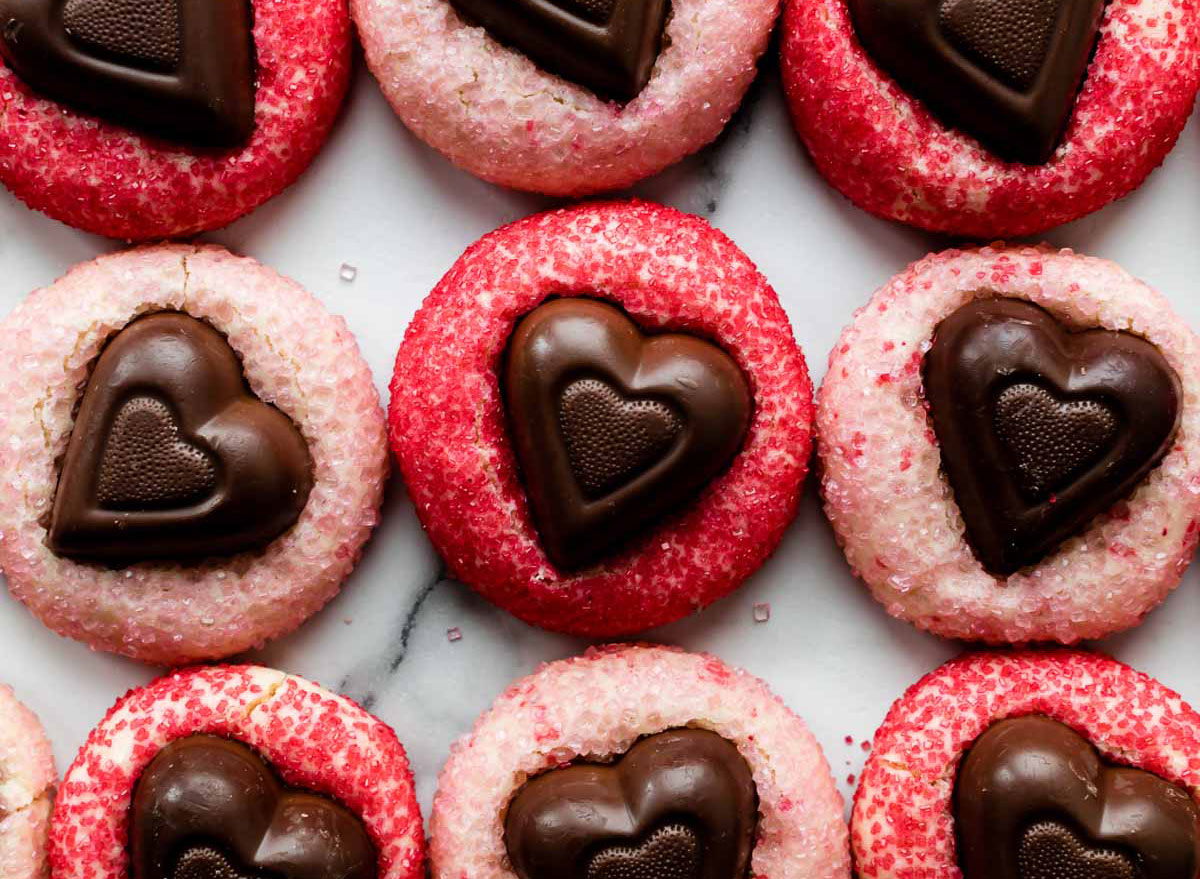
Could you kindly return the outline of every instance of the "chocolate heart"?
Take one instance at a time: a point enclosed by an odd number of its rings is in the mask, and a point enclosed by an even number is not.
[[[965,523],[968,540],[984,568],[1003,577],[1038,561],[1134,490],[1169,450],[1179,422],[1182,391],[1178,377],[1155,345],[1129,333],[1100,330],[1071,332],[1041,308],[1018,299],[976,299],[939,323],[924,365],[924,387],[946,474]]]
[[[312,792],[284,787],[267,764],[247,745],[210,735],[195,735],[170,743],[155,756],[136,783],[130,813],[130,879],[376,879],[378,852],[361,820],[340,803]]]
[[[1105,0],[848,0],[851,16],[861,44],[882,69],[945,123],[975,138],[986,148],[1002,159],[1040,165],[1051,158],[1069,118],[1096,39]]]
[[[595,300],[572,298],[545,303],[521,320],[510,341],[504,384],[510,427],[534,517],[547,555],[556,566],[567,570],[594,561],[666,513],[689,501],[731,461],[747,431],[752,398],[736,362],[715,345],[681,333],[646,336],[618,309]]]
[[[496,40],[509,44],[551,73],[588,88],[599,95],[621,101],[633,100],[648,82],[661,46],[666,22],[667,0],[450,0],[461,14],[486,28]]]
[[[644,738],[611,766],[583,762],[547,772],[526,783],[511,801],[505,821],[505,841],[512,867],[521,879],[743,879],[747,875],[757,819],[757,795],[751,772],[734,745],[710,731],[680,728]]]
[[[227,554],[262,546],[292,526],[305,506],[312,485],[311,462],[304,440],[286,415],[258,400],[246,386],[238,358],[221,334],[206,324],[181,313],[159,313],[136,320],[118,333],[104,348],[87,383],[63,463],[49,525],[47,543],[58,555],[123,563],[154,558],[180,558]]]
[[[255,87],[250,3],[243,0],[0,0],[0,55],[30,88],[54,100],[115,123],[197,147],[236,147],[249,139],[254,127]]]
[[[1187,791],[1144,770],[1104,765],[1090,743],[1066,726],[1043,716],[1027,716],[994,722],[970,748],[959,771],[954,794],[960,865],[966,879],[1195,879],[1200,862],[1197,829],[1200,811]]]

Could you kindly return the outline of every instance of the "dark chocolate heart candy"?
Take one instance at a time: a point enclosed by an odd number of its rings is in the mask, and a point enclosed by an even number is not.
[[[515,47],[547,71],[592,90],[600,96],[621,101],[631,101],[647,84],[662,43],[668,5],[667,0],[450,0],[467,19],[483,26],[499,41]]]
[[[1043,716],[1028,716],[997,721],[971,746],[958,772],[954,797],[960,864],[965,879],[1194,879],[1200,863],[1197,829],[1200,812],[1187,791],[1144,770],[1105,765],[1089,742],[1065,725]]]
[[[306,443],[290,420],[278,410],[261,402],[247,387],[238,358],[222,335],[207,324],[181,313],[159,313],[136,320],[118,333],[104,348],[87,383],[63,463],[49,525],[48,544],[58,555],[123,563],[155,558],[173,559],[227,554],[262,546],[292,526],[305,506],[312,483],[311,464]]]
[[[81,111],[152,135],[198,147],[232,148],[248,140],[254,128],[255,87],[250,3],[245,0],[0,0],[0,56],[33,91]]]
[[[1155,345],[1130,333],[1099,330],[1071,332],[1043,309],[1018,299],[979,299],[955,311],[938,325],[924,365],[924,388],[945,471],[965,523],[968,540],[985,569],[1003,577],[1036,562],[1133,491],[1169,450],[1179,422],[1182,393],[1178,377]]]
[[[322,795],[283,786],[268,765],[247,745],[210,735],[194,735],[170,743],[157,754],[136,782],[130,813],[130,879],[376,879],[378,853],[362,821],[341,804]]]
[[[1001,159],[1039,165],[1050,159],[1066,126],[1095,42],[1105,0],[848,0],[856,33],[867,52],[899,85],[923,103],[946,124],[974,138]]]
[[[734,745],[712,732],[679,728],[642,739],[613,765],[578,763],[540,775],[522,786],[510,804],[505,823],[505,841],[512,867],[521,879],[743,879],[747,875],[757,819],[757,793],[750,770]]]
[[[510,427],[533,514],[547,555],[559,568],[572,569],[593,561],[694,497],[734,457],[747,431],[752,399],[741,370],[727,354],[711,343],[681,333],[646,336],[617,308],[591,299],[557,299],[537,308],[520,322],[510,341],[504,384]]]

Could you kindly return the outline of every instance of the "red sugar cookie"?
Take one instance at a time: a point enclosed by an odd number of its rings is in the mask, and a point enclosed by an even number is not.
[[[51,864],[54,875],[63,879],[126,879],[130,863],[131,806],[136,786],[157,754],[173,742],[207,734],[247,746],[271,767],[283,783],[336,801],[362,822],[377,853],[378,879],[417,879],[424,870],[424,840],[421,818],[404,749],[388,726],[352,702],[303,679],[275,670],[250,666],[220,666],[179,671],[125,695],[92,732],[66,776],[55,807],[51,832]]]
[[[555,630],[600,637],[633,632],[683,617],[733,590],[769,556],[794,516],[810,450],[811,388],[804,361],[774,292],[740,249],[701,219],[650,203],[594,204],[537,215],[493,232],[469,248],[431,293],[407,330],[391,382],[390,437],[417,513],[452,575],[528,623]],[[550,297],[584,296],[618,305],[644,331],[677,331],[711,340],[731,356],[745,377],[753,397],[752,417],[740,453],[693,501],[593,565],[565,574],[549,562],[534,524],[509,435],[501,383],[506,348],[515,323]]]
[[[1195,801],[1200,790],[1200,717],[1180,696],[1148,676],[1104,656],[1073,651],[967,654],[946,664],[916,683],[895,703],[874,738],[874,746],[855,797],[851,827],[851,843],[858,874],[867,879],[919,876],[950,879],[962,876],[957,853],[954,790],[962,756],[995,721],[1036,714],[1065,725],[1091,743],[1105,762],[1141,769],[1185,790]]]

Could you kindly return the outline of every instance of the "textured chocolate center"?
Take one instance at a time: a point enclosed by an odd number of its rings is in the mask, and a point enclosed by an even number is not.
[[[1098,400],[1060,401],[1049,390],[1030,383],[1021,383],[1007,387],[999,396],[994,411],[995,427],[998,435],[1013,454],[1018,466],[1018,477],[1023,489],[1031,498],[1040,500],[1095,462],[1116,437],[1119,421],[1111,409]]]
[[[179,7],[176,0],[67,0],[63,8],[63,25],[67,34],[81,45],[100,55],[135,66],[139,66],[158,71],[173,71],[179,66],[182,50]]]
[[[1032,88],[1045,63],[1061,0],[947,0],[939,9],[940,23],[953,44],[979,64],[1013,89],[1027,91]]]
[[[559,419],[572,470],[585,495],[592,499],[608,494],[646,470],[666,454],[683,428],[683,423],[671,406],[659,400],[626,400],[611,386],[597,379],[584,379],[570,383],[562,394]]]
[[[1138,873],[1131,859],[1121,852],[1111,848],[1085,846],[1074,832],[1061,823],[1048,820],[1033,824],[1022,836],[1018,854],[1019,879],[1137,879]]]
[[[258,875],[244,872],[233,867],[224,854],[212,847],[197,847],[187,849],[180,857],[170,875],[170,879],[261,879]]]
[[[613,846],[602,849],[589,861],[585,879],[695,879],[699,876],[701,861],[700,847],[695,833],[688,825],[673,823],[654,831],[646,841],[636,846]]]
[[[216,469],[210,456],[199,448],[180,440],[178,425],[168,406],[154,397],[134,397],[123,405],[116,415],[102,454],[97,498],[101,507],[114,510],[163,509],[188,506],[211,496],[217,487]]]
[[[561,0],[556,5],[563,9],[576,15],[580,18],[595,24],[604,24],[611,19],[617,0]]]

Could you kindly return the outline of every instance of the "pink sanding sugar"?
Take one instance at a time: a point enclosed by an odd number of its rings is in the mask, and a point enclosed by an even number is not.
[[[725,236],[700,219],[649,203],[625,202],[587,205],[533,216],[489,234],[468,249],[427,298],[408,329],[396,361],[389,414],[390,438],[418,515],[451,574],[518,617],[543,628],[602,637],[638,631],[682,617],[734,590],[771,554],[795,513],[810,449],[811,388],[804,361],[776,295],[746,256]],[[619,305],[645,329],[691,332],[715,340],[739,363],[754,392],[754,415],[745,444],[727,471],[712,482],[695,502],[601,563],[572,574],[559,573],[546,558],[532,522],[508,435],[497,373],[514,323],[550,295],[602,297]]]
[[[1073,641],[1099,637],[1134,625],[1177,585],[1196,548],[1200,495],[1200,340],[1157,292],[1108,261],[1043,247],[998,247],[946,251],[918,261],[884,285],[856,315],[830,356],[828,372],[818,395],[817,418],[825,509],[851,566],[891,614],[945,637],[991,642]],[[941,457],[925,406],[921,376],[923,357],[938,322],[974,297],[993,293],[1033,301],[1072,327],[1131,331],[1156,344],[1180,378],[1185,397],[1174,447],[1129,498],[1038,563],[1007,578],[996,578],[981,567],[967,542],[961,515],[941,468]]]
[[[578,759],[602,760],[625,752],[640,737],[683,726],[710,729],[735,744],[752,771],[759,799],[759,821],[750,874],[758,879],[849,879],[850,869],[841,799],[822,751],[807,727],[758,679],[713,657],[664,647],[618,646],[590,650],[583,656],[546,664],[533,674],[513,683],[478,720],[472,733],[454,745],[439,780],[430,823],[432,879],[513,879],[503,840],[503,818],[510,799],[528,778]]]
[[[50,844],[50,861],[55,879],[125,879],[128,875],[128,815],[134,787],[143,769],[167,743],[197,733],[215,734],[242,742],[257,750],[287,784],[331,796],[360,816],[379,852],[378,879],[417,879],[424,875],[424,834],[406,754],[391,728],[359,706],[308,681],[271,669],[249,666],[218,666],[180,671],[132,691],[117,702],[91,734],[64,779],[55,807]]]
[[[0,343],[6,355],[0,374],[4,392],[0,396],[0,469],[9,476],[0,482],[0,563],[10,590],[53,630],[98,648],[154,663],[175,664],[230,655],[295,628],[336,594],[377,521],[388,466],[383,416],[370,372],[347,326],[295,283],[257,263],[212,246],[163,245],[109,255],[76,267],[48,288],[34,292],[0,324]],[[162,563],[140,563],[119,570],[57,557],[46,545],[42,518],[52,505],[57,479],[57,462],[69,441],[79,389],[106,339],[142,312],[178,309],[216,326],[241,358],[250,389],[291,417],[306,441],[314,464],[314,486],[297,524],[260,551],[185,567]]]
[[[1170,151],[1190,114],[1200,80],[1200,7],[1192,0],[1111,0],[1106,4],[1097,47],[1062,142],[1051,160],[1039,166],[1002,162],[969,137],[942,124],[876,66],[859,44],[844,0],[789,0],[783,17],[782,71],[793,120],[819,171],[852,202],[873,213],[927,229],[986,239],[1034,233],[1087,214],[1136,188]]]
[[[47,843],[52,805],[57,778],[50,745],[36,716],[15,698],[10,688],[0,685],[0,875],[7,879],[43,879],[47,874]]]
[[[933,879],[959,879],[952,800],[959,759],[971,743],[995,721],[1008,717],[1040,713],[1067,725],[1091,741],[1105,759],[1151,772],[1188,790],[1196,799],[1200,791],[1200,717],[1175,693],[1153,679],[1107,657],[1076,651],[1058,651],[967,654],[944,665],[915,684],[894,704],[875,737],[874,752],[863,771],[852,808],[851,841],[857,874],[866,879],[900,879],[917,876]]]
[[[650,82],[635,99],[624,105],[602,99],[582,87],[545,72],[518,51],[494,41],[483,28],[465,23],[446,0],[352,0],[352,10],[369,66],[394,110],[413,132],[460,167],[488,181],[520,189],[564,196],[577,196],[625,187],[666,167],[713,140],[728,121],[754,77],[778,12],[780,0],[674,0],[666,34],[667,45],[659,56]]]
[[[306,0],[302,2],[253,1],[256,65],[255,131],[245,146],[225,151],[201,151],[158,140],[71,110],[35,94],[0,61],[0,181],[29,206],[71,226],[108,237],[141,240],[184,236],[226,225],[285,189],[311,163],[333,125],[349,82],[351,37],[348,11],[343,0]]]

